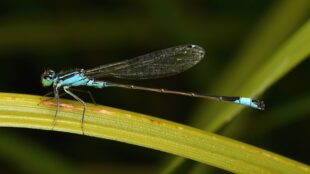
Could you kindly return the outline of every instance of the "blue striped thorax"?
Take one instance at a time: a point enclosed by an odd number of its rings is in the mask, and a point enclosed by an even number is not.
[[[98,88],[102,88],[106,86],[107,84],[106,82],[102,81],[96,81],[92,79],[89,79],[86,75],[85,77],[84,70],[82,69],[78,70],[76,70],[71,72],[63,73],[61,73],[57,75],[55,73],[53,70],[47,70],[42,74],[41,78],[41,82],[44,87],[51,86],[52,84],[58,88],[58,87],[67,86],[65,87],[78,86],[88,86]]]

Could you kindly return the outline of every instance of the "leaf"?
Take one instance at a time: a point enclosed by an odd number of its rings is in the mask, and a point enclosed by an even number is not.
[[[246,83],[243,84],[243,86],[236,90],[236,93],[241,93],[246,96],[256,96],[260,94],[264,91],[304,60],[310,55],[310,51],[309,47],[310,43],[310,21],[308,21],[286,42],[283,45],[274,55],[259,67],[257,69],[248,79]],[[241,111],[242,107],[238,106],[231,105],[227,105],[227,108],[217,111],[216,117],[206,125],[206,129],[210,131],[215,131],[217,130],[226,123],[230,121],[237,113]],[[207,112],[202,115],[211,114]],[[268,104],[267,107],[268,110]]]
[[[243,173],[270,173],[274,172],[283,173],[306,173],[310,171],[309,167],[303,164],[264,150],[221,136],[180,124],[157,118],[140,114],[108,107],[88,104],[85,117],[84,130],[85,135],[113,140],[141,146],[154,149],[188,158],[202,163],[212,165],[232,172]],[[22,127],[26,128],[50,130],[53,128],[53,121],[55,110],[55,101],[41,101],[39,96],[5,93],[0,93],[0,125],[4,127]],[[56,124],[53,130],[58,131],[81,134],[81,112],[82,108],[80,103],[66,100],[61,100],[61,105],[59,114],[57,117]]]
[[[302,0],[294,2],[288,0],[279,2],[275,6],[264,19],[262,24],[257,26],[257,32],[250,38],[242,52],[239,56],[239,59],[229,67],[225,69],[223,74],[218,75],[219,81],[215,82],[213,86],[214,90],[220,93],[220,95],[242,95],[248,97],[254,97],[259,95],[265,90],[277,81],[309,56],[310,49],[306,46],[310,44],[309,20],[294,34],[288,40],[284,40],[294,29],[304,18],[308,19],[309,1]],[[193,121],[192,125],[203,128],[207,131],[216,132],[236,116],[244,107],[235,105],[205,102],[198,107],[193,115]],[[164,168],[163,173],[170,173],[186,161],[177,158]],[[281,47],[275,51],[273,50],[281,44]],[[294,14],[288,17],[287,14]],[[268,110],[268,103],[266,107]]]

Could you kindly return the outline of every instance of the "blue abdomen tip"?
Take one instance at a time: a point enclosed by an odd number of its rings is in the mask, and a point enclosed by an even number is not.
[[[255,100],[254,100],[250,98],[240,97],[240,98],[234,101],[236,103],[247,106],[251,106],[250,107],[262,110],[264,110],[265,106],[264,102],[263,101]]]

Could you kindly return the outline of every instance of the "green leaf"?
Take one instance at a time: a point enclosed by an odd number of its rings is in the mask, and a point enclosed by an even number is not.
[[[242,95],[248,97],[256,97],[286,74],[309,56],[310,52],[309,46],[310,44],[310,25],[308,21],[296,32],[287,40],[287,38],[304,19],[308,19],[308,14],[310,2],[306,0],[292,1],[287,0],[275,4],[275,5],[257,28],[257,31],[249,38],[237,59],[233,64],[223,70],[225,72],[217,76],[218,81],[213,84],[211,91],[215,91],[220,95]],[[221,104],[213,102],[204,102],[196,109],[196,113],[193,113],[193,121],[192,125],[203,128],[208,131],[216,132],[234,118],[244,107],[230,104]],[[171,173],[186,160],[175,158],[163,171],[163,173]],[[268,110],[268,103],[266,107]]]
[[[103,106],[88,104],[85,117],[84,130],[85,135],[101,138],[109,139],[154,149],[177,155],[234,172],[241,173],[306,173],[310,171],[309,167],[303,164],[264,150],[231,139],[177,123],[145,115],[117,109]],[[36,129],[51,130],[53,127],[53,121],[55,110],[55,103],[53,100],[47,101],[41,101],[39,96],[26,95],[7,93],[0,93],[0,125],[4,127],[20,127]],[[82,108],[80,103],[66,100],[61,100],[61,105],[56,124],[53,130],[58,131],[81,134],[81,112]]]
[[[301,122],[307,118],[310,110],[309,106],[310,104],[310,94],[308,93],[289,100],[279,104],[271,111],[266,114],[262,117],[253,116],[249,115],[249,112],[242,114],[242,117],[238,117],[232,122],[226,126],[224,131],[222,131],[222,134],[228,137],[231,137],[235,139],[249,139],[253,141],[257,139],[265,138],[270,133],[275,130],[297,122]],[[192,173],[212,173],[214,168],[211,168],[208,166],[197,163],[192,165],[190,171]],[[182,158],[177,158],[180,160],[174,160],[180,162]]]
[[[236,93],[240,93],[246,96],[256,96],[260,94],[264,91],[304,60],[310,55],[310,51],[309,47],[310,43],[310,20],[305,25],[300,28],[279,50],[275,52],[273,56],[259,67],[257,69],[249,78],[246,83],[242,84],[244,85],[238,89],[236,89]],[[227,108],[222,110],[218,111],[216,116],[210,123],[206,125],[206,129],[212,131],[217,130],[232,119],[236,114],[242,110],[242,106],[227,105]],[[200,114],[206,115],[211,114],[207,111]]]

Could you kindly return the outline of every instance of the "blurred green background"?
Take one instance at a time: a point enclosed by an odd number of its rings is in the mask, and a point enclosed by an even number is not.
[[[263,64],[276,49],[310,17],[310,5],[308,0],[286,1],[276,0],[247,1],[243,0],[230,1],[220,0],[166,1],[162,0],[154,1],[38,1],[34,0],[24,1],[15,1],[1,0],[0,5],[0,56],[1,62],[0,75],[1,79],[0,88],[1,92],[12,92],[42,95],[52,90],[43,88],[40,83],[40,75],[47,67],[58,71],[73,68],[89,68],[130,58],[167,47],[189,43],[201,45],[206,49],[205,59],[192,69],[174,77],[164,79],[129,82],[134,84],[210,94],[239,96],[243,94],[233,93],[244,82],[244,78],[224,79],[231,69],[243,69],[242,64],[235,63],[246,59],[254,64]],[[171,164],[172,155],[153,150],[108,140],[57,132],[10,128],[0,128],[0,173],[158,173]],[[226,126],[221,127],[216,132],[236,139],[280,154],[310,165],[310,140],[309,136],[310,110],[310,68],[310,60],[306,59],[257,98],[263,99],[266,104],[266,111],[262,112],[247,108],[238,114],[238,117]],[[186,97],[118,89],[91,90],[99,104],[100,104],[160,117],[200,128],[204,128],[204,123],[197,124],[197,119],[204,116],[198,114],[202,104],[217,104],[219,109],[226,104]],[[194,170],[194,161],[181,165],[175,173],[203,173],[209,169]],[[218,169],[215,173],[227,173]],[[81,95],[87,102],[89,97]],[[228,82],[223,86],[220,81]]]

